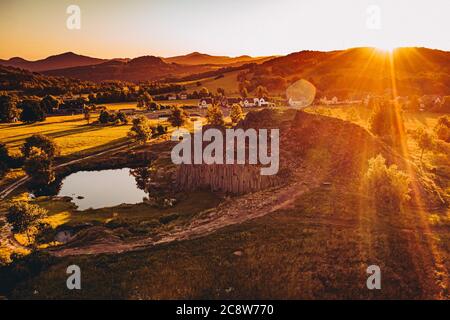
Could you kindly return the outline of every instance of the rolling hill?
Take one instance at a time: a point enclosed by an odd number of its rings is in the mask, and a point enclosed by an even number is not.
[[[204,64],[221,65],[230,65],[237,66],[242,65],[248,63],[260,63],[264,62],[273,58],[273,56],[265,57],[251,57],[247,55],[238,56],[238,57],[220,56],[216,56],[195,52],[188,54],[174,57],[162,58],[165,62],[169,63],[173,63],[189,65],[200,65]]]
[[[249,87],[250,91],[260,85],[266,86],[271,92],[284,92],[288,85],[299,79],[306,79],[315,85],[319,93],[325,95],[335,95],[342,98],[357,97],[369,92],[379,94],[396,91],[399,95],[422,94],[448,94],[450,90],[450,52],[421,48],[400,48],[391,53],[381,51],[375,48],[353,48],[345,50],[327,52],[309,51],[303,51],[276,58],[256,66],[250,71],[240,81],[250,81]]]
[[[15,57],[8,60],[0,60],[0,65],[14,67],[24,69],[31,71],[39,72],[41,71],[83,66],[99,64],[108,60],[104,59],[100,59],[76,54],[72,52],[67,52],[61,54],[50,56],[44,59],[33,61],[26,60],[19,57]]]
[[[112,60],[98,64],[86,66],[76,67],[54,70],[44,71],[43,74],[54,76],[61,76],[99,82],[106,80],[139,81],[150,81],[187,76],[188,75],[213,70],[216,68],[205,65],[184,65],[164,62],[161,58],[153,56],[142,56],[128,61]]]

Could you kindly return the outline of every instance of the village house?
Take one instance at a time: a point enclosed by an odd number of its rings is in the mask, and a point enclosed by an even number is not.
[[[181,93],[179,96],[181,100],[185,100],[188,99],[188,95],[185,93]]]
[[[137,110],[132,108],[128,108],[126,109],[119,109],[119,112],[121,112],[127,115],[134,115],[136,111]]]
[[[80,98],[70,98],[72,99],[67,99],[63,100],[63,102],[59,107],[58,111],[59,113],[70,114],[79,114],[83,113],[86,103],[84,99]]]
[[[169,95],[168,98],[168,100],[175,100],[178,98],[174,95]]]
[[[199,100],[198,107],[201,108],[207,108],[213,105],[213,99],[211,98],[203,98]]]
[[[245,98],[244,100],[243,98],[241,105],[244,107],[267,107],[273,105],[273,104],[265,100],[267,99],[264,98]]]

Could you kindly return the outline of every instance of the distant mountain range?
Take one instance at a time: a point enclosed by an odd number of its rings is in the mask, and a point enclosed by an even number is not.
[[[36,72],[73,67],[92,65],[98,64],[107,61],[107,59],[100,59],[76,54],[72,52],[67,52],[62,54],[50,56],[44,59],[33,61],[26,60],[19,57],[15,57],[8,60],[0,60],[0,65],[14,67]]]
[[[272,59],[275,56],[261,57],[253,57],[246,55],[236,57],[220,56],[215,56],[201,53],[197,52],[195,52],[185,55],[166,58],[162,58],[165,62],[169,63],[173,63],[189,65],[199,65],[203,64],[218,65],[231,65],[236,66],[252,62],[259,63]]]
[[[316,87],[318,96],[323,96],[343,98],[361,97],[369,92],[375,94],[395,93],[399,95],[424,94],[431,94],[450,95],[450,52],[425,48],[418,48],[412,47],[395,49],[391,54],[376,48],[363,47],[325,52],[315,51],[303,51],[272,59],[256,66],[247,72],[245,79],[249,84],[250,91],[260,85],[265,86],[271,93],[284,93],[289,85],[299,79],[306,79]]]
[[[139,57],[134,59],[123,58],[125,59],[103,59],[90,57],[76,54],[72,52],[67,52],[57,55],[53,55],[41,60],[31,61],[19,57],[15,57],[8,60],[4,60],[0,59],[0,65],[14,67],[24,69],[35,72],[90,66],[101,64],[107,62],[114,64],[117,62],[125,63],[131,61],[148,61],[148,56]],[[250,62],[263,63],[272,57],[258,57],[254,58],[249,56],[232,57],[222,56],[214,56],[195,52],[190,54],[165,58],[157,58],[168,64],[174,63],[192,66],[197,65],[224,66],[222,65],[237,66]],[[156,59],[151,62],[154,63]],[[65,74],[68,72],[62,72]]]
[[[126,61],[112,60],[98,64],[87,66],[83,66],[54,70],[43,71],[42,73],[46,75],[67,77],[98,82],[106,80],[139,81],[149,81],[187,76],[191,74],[200,73],[212,70],[213,67],[205,65],[184,65],[173,63],[166,63],[161,58],[153,56],[144,56]]]
[[[0,61],[0,65],[7,65],[40,72],[45,75],[93,81],[116,80],[137,82],[170,79],[182,79],[186,81],[208,79],[223,83],[223,76],[232,71],[239,71],[240,75],[239,79],[235,76],[227,80],[232,81],[237,88],[237,81],[244,81],[249,92],[253,91],[258,85],[265,86],[270,92],[283,94],[290,84],[300,79],[306,79],[316,86],[319,96],[330,95],[341,98],[363,95],[368,92],[382,94],[389,90],[397,90],[400,95],[419,94],[450,94],[450,52],[423,48],[400,48],[389,54],[374,48],[353,48],[349,49],[325,52],[315,51],[302,51],[279,57],[268,57],[254,58],[246,56],[235,57],[213,56],[196,52],[187,55],[167,58],[152,56],[144,56],[132,59],[99,59],[67,53],[36,61],[28,61],[18,58]]]

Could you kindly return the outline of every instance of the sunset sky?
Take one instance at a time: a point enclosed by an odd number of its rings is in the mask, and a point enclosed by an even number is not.
[[[450,50],[449,32],[450,28],[450,0],[444,0],[240,0],[91,0],[0,0],[0,58],[4,59],[19,56],[29,59],[38,59],[54,54],[71,51],[81,54],[103,58],[132,57],[143,55],[172,56],[197,51],[211,54],[236,56],[246,54],[254,56],[285,54],[306,49],[319,50],[330,50],[361,46],[391,47],[396,46],[421,46]],[[81,30],[70,30],[66,27],[67,7],[73,3],[81,8]],[[367,10],[373,4],[380,8],[380,28],[369,28],[367,24],[370,14]]]

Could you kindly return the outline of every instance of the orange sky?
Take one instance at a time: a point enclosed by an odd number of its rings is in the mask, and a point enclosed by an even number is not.
[[[390,47],[395,46],[423,46],[450,51],[450,42],[448,34],[450,27],[450,0],[276,0],[145,0],[98,0],[94,1],[80,0],[0,0],[0,59],[19,56],[29,59],[38,59],[50,55],[69,51],[102,58],[129,57],[148,55],[170,56],[197,51],[206,53],[235,56],[245,54],[256,56],[288,53],[306,49],[329,50],[360,46]],[[66,26],[67,15],[66,10],[70,4],[77,4],[81,10],[81,30],[69,30]],[[379,24],[373,25],[373,8],[369,9],[371,5],[376,5],[379,11]]]

